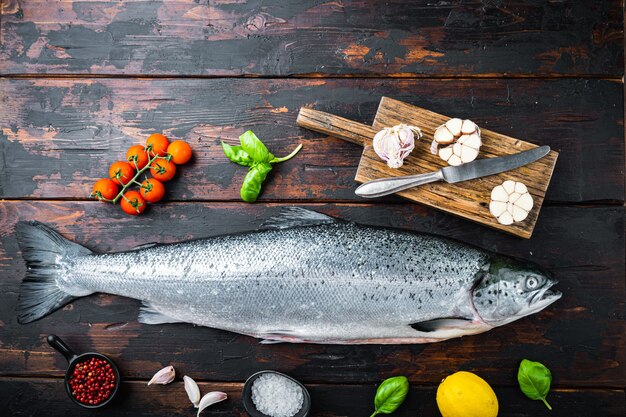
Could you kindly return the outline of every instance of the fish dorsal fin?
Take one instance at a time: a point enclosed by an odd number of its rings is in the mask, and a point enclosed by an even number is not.
[[[472,320],[467,318],[461,317],[449,317],[447,318],[440,318],[411,324],[412,328],[420,332],[425,333],[435,332],[448,329],[454,329],[466,327]]]
[[[263,229],[283,229],[300,226],[314,226],[324,224],[329,224],[336,223],[337,220],[324,214],[314,211],[298,207],[292,207],[284,209],[277,215],[270,218],[263,223],[260,228]]]

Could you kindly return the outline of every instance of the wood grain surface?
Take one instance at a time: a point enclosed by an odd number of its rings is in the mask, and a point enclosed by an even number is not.
[[[125,381],[119,403],[91,413],[109,416],[194,416],[181,385],[182,374],[198,379],[203,391],[224,390],[231,398],[207,410],[204,415],[245,416],[240,399],[241,384],[256,370],[279,369],[305,382],[314,400],[311,417],[370,416],[375,388],[386,377],[403,374],[411,380],[411,392],[397,416],[439,417],[434,398],[441,378],[460,369],[476,372],[492,384],[500,400],[501,416],[618,417],[626,416],[625,206],[623,1],[525,0],[514,1],[286,0],[0,0],[0,416],[85,416],[85,412],[66,399],[61,382],[66,362],[45,343],[45,335],[56,332],[77,350],[98,350],[111,355],[120,366]],[[534,261],[555,273],[564,297],[542,312],[483,334],[431,345],[387,346],[261,345],[253,338],[186,324],[138,325],[138,301],[101,294],[80,299],[36,323],[18,325],[15,309],[25,267],[12,230],[19,220],[40,220],[58,229],[63,235],[100,252],[124,250],[146,242],[168,242],[255,229],[266,218],[294,204],[353,221],[438,234],[501,253]],[[300,128],[295,123],[300,107],[311,107],[371,126],[382,95],[443,114],[472,119],[483,128],[554,149],[560,156],[532,239],[523,240],[393,196],[370,202],[355,197],[355,176],[362,147]],[[160,131],[191,143],[195,156],[169,185],[164,202],[153,205],[142,217],[130,218],[115,207],[86,199],[92,185],[131,146]],[[234,143],[246,129],[253,129],[275,155],[286,154],[302,142],[299,155],[273,169],[257,204],[240,203],[239,188],[246,170],[224,158],[219,141]],[[515,376],[522,357],[542,361],[553,371],[552,411],[520,394]],[[155,371],[171,363],[177,368],[177,381],[170,386],[148,387],[144,384]]]
[[[3,0],[0,40],[0,73],[69,74],[253,75],[260,76],[321,75],[461,76],[488,75],[593,75],[621,77],[623,70],[623,13],[621,0],[587,2],[531,0],[505,2],[402,0],[380,1],[264,0],[234,1],[230,0],[96,1]]]
[[[367,124],[372,124],[381,96],[388,96],[444,114],[454,113],[461,117],[470,117],[483,128],[550,147],[559,153],[559,160],[546,199],[553,202],[624,201],[624,157],[622,83],[601,80],[375,80],[353,79],[289,80],[189,79],[155,80],[99,79],[76,80],[66,79],[26,80],[0,79],[0,105],[5,121],[0,132],[0,152],[7,168],[0,178],[0,195],[5,198],[85,198],[96,180],[102,177],[111,163],[122,158],[130,145],[143,142],[150,133],[162,131],[174,138],[188,140],[196,151],[195,158],[181,169],[175,186],[168,187],[168,200],[239,201],[239,187],[247,170],[226,160],[220,145],[221,140],[234,144],[245,130],[253,129],[275,155],[288,154],[299,142],[304,145],[297,157],[276,167],[264,188],[260,201],[303,200],[328,201],[364,201],[354,195],[354,177],[363,148],[300,128],[295,124],[299,108],[307,106]],[[382,201],[403,201],[388,197]]]

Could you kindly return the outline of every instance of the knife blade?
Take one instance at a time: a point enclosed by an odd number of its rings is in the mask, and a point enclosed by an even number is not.
[[[365,198],[376,198],[417,186],[438,181],[444,181],[448,183],[455,183],[496,174],[507,171],[526,165],[542,158],[550,152],[550,146],[543,146],[506,156],[481,159],[457,166],[448,166],[433,172],[422,174],[379,179],[366,182],[356,189],[355,194]]]

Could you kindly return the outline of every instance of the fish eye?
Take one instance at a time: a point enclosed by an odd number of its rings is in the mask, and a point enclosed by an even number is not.
[[[528,277],[527,277],[525,282],[525,286],[528,290],[532,290],[536,289],[539,285],[539,281],[536,277],[532,276]]]

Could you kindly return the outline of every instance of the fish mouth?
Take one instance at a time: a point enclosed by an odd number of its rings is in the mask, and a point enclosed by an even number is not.
[[[543,289],[539,290],[532,295],[528,302],[528,307],[534,311],[538,311],[542,309],[556,301],[562,297],[562,293],[559,291],[550,289],[559,282],[553,281]]]

